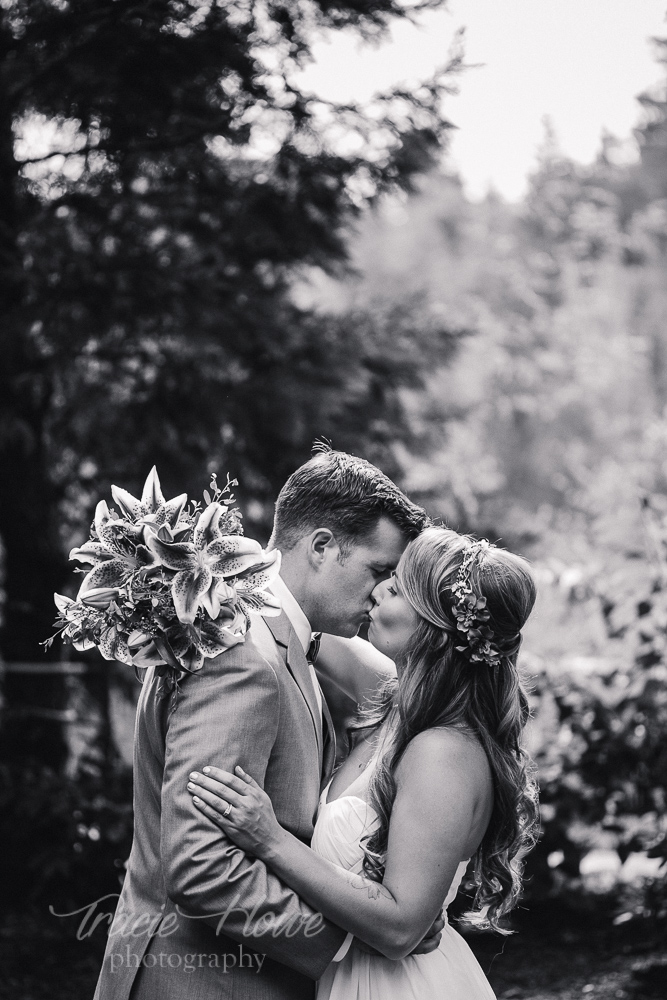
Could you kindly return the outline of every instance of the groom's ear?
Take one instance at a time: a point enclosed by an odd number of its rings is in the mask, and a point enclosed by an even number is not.
[[[318,568],[326,561],[332,557],[337,558],[339,553],[339,547],[333,534],[330,529],[324,528],[318,528],[311,533],[308,539],[308,552],[309,560],[314,568]]]

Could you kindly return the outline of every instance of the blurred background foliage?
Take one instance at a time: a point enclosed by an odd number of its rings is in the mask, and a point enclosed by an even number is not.
[[[52,626],[52,593],[67,585],[67,548],[84,533],[94,502],[114,480],[136,490],[147,470],[157,462],[166,489],[199,490],[212,469],[229,468],[239,480],[251,531],[267,536],[275,492],[305,456],[316,433],[335,436],[338,447],[352,447],[398,472],[392,453],[395,439],[411,440],[399,389],[421,384],[426,363],[448,357],[459,335],[414,303],[324,317],[297,305],[289,291],[296,275],[306,266],[343,271],[346,254],[346,225],[366,204],[394,189],[409,191],[416,176],[435,164],[448,128],[440,107],[461,59],[458,53],[413,95],[398,91],[378,95],[370,107],[336,106],[299,91],[290,81],[318,28],[354,29],[371,38],[430,3],[405,4],[396,0],[221,2],[166,0],[57,0],[10,0],[0,6],[0,50],[3,98],[0,107],[0,333],[3,362],[0,372],[0,521],[7,594],[1,650],[8,661],[30,661]],[[51,677],[42,683],[39,724],[34,713],[5,728],[6,752],[64,758],[65,749],[43,710],[62,711],[64,684]],[[6,697],[28,707],[35,699],[34,683],[12,674],[6,683]]]
[[[664,866],[667,826],[667,669],[665,660],[667,541],[667,482],[665,478],[667,302],[665,294],[667,139],[665,91],[643,97],[636,135],[640,157],[631,162],[618,140],[604,135],[596,162],[586,167],[564,158],[548,122],[538,165],[523,203],[509,206],[491,192],[482,204],[467,201],[458,178],[441,171],[423,178],[415,194],[390,198],[358,223],[351,246],[358,279],[341,282],[315,271],[297,290],[303,301],[342,311],[397,300],[419,301],[455,327],[471,331],[447,365],[430,367],[425,389],[404,391],[411,428],[426,447],[420,455],[397,442],[396,451],[407,490],[450,524],[491,537],[533,559],[540,589],[537,610],[527,630],[523,664],[532,680],[535,719],[528,738],[540,770],[543,836],[528,863],[527,895],[533,902],[558,896],[576,907],[603,909],[621,925],[634,919],[656,921],[664,935],[667,906]],[[634,890],[644,884],[651,903]]]
[[[628,935],[659,940],[667,923],[667,745],[667,81],[639,102],[635,158],[611,135],[602,136],[599,158],[587,167],[565,158],[549,126],[526,199],[510,206],[493,193],[473,204],[441,158],[450,126],[442,106],[463,64],[459,50],[421,90],[382,94],[368,105],[334,106],[294,88],[290,73],[306,58],[316,28],[353,29],[372,39],[412,9],[397,0],[224,2],[144,0],[5,0],[0,9],[0,272],[0,451],[0,524],[5,592],[2,652],[7,663],[37,660],[53,619],[52,592],[72,586],[65,553],[85,537],[94,503],[114,481],[135,492],[154,461],[168,491],[199,493],[211,470],[238,476],[247,530],[266,540],[276,492],[319,434],[379,464],[436,516],[528,555],[535,567],[541,595],[524,644],[535,715],[528,738],[540,770],[544,836],[528,862],[527,903],[598,914]],[[116,891],[131,833],[128,775],[135,689],[124,668],[103,672],[93,659],[82,676],[5,673],[2,727],[2,864],[12,897],[54,900]],[[657,53],[667,63],[667,40]]]

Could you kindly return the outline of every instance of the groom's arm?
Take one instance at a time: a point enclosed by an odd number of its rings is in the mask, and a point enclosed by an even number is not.
[[[361,708],[377,694],[379,688],[396,677],[396,667],[392,660],[374,647],[366,640],[359,637],[348,638],[322,633],[316,670],[319,675],[332,683]]]
[[[229,649],[218,659],[208,662],[200,673],[183,681],[166,733],[162,796],[161,851],[167,894],[186,914],[179,919],[201,919],[225,934],[312,978],[319,978],[344,941],[346,932],[322,918],[264,866],[262,862],[243,853],[194,807],[187,786],[189,773],[206,763],[230,770],[241,760],[262,786],[277,731],[280,713],[280,689],[272,666],[249,643]]]

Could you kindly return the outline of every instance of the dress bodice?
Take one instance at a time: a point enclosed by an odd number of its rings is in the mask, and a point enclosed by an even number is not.
[[[410,955],[397,962],[379,955],[372,955],[352,946],[340,962],[332,962],[318,983],[317,1000],[443,1000],[495,1000],[494,994],[477,962],[465,941],[447,922],[438,949],[426,954]],[[311,847],[319,854],[338,866],[358,874],[363,870],[363,841],[378,822],[377,814],[368,801],[368,788],[376,756],[339,798],[327,802],[330,782],[322,792]],[[445,911],[455,897],[469,862],[463,861],[458,865],[444,903]]]
[[[367,767],[351,784],[340,797],[328,803],[327,798],[331,782],[326,786],[321,795],[311,846],[314,851],[331,862],[356,874],[362,874],[364,853],[363,841],[373,830],[378,822],[377,814],[368,801],[368,790],[374,757]],[[444,902],[445,910],[455,898],[468,864],[466,859],[459,864]]]

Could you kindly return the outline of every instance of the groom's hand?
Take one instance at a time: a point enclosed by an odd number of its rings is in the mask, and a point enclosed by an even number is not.
[[[423,938],[410,954],[425,954],[436,950],[439,946],[445,924],[443,913],[441,912]]]

